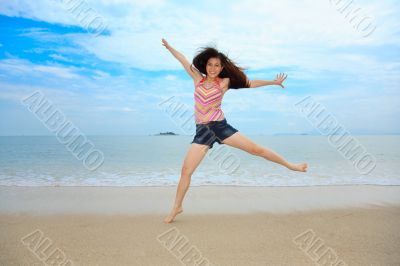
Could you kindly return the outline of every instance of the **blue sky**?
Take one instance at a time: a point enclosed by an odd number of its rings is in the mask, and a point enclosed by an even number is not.
[[[3,2],[0,7],[0,135],[52,135],[41,122],[20,103],[22,99],[38,89],[85,134],[146,135],[166,131],[184,133],[169,115],[158,107],[160,102],[172,96],[193,111],[193,82],[180,65],[161,44],[161,38],[165,38],[191,61],[198,48],[210,44],[215,46],[245,68],[250,79],[274,79],[278,72],[288,73],[285,90],[275,86],[227,91],[222,106],[228,122],[244,133],[250,135],[288,133],[294,134],[318,132],[294,105],[305,97],[310,96],[321,104],[352,134],[398,134],[400,130],[400,21],[398,17],[400,6],[396,1],[355,1],[346,11],[359,9],[357,17],[352,21],[341,10],[344,6],[336,5],[329,1],[297,1],[293,0],[271,1],[187,1],[75,0],[92,13],[102,27],[88,26],[89,17],[84,18],[62,0],[16,1]],[[367,31],[374,27],[374,31],[365,37]],[[363,17],[365,23],[356,27]]]

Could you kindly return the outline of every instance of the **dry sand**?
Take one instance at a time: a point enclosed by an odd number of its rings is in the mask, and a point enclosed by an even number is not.
[[[317,187],[191,187],[186,196],[183,213],[171,224],[162,223],[164,216],[168,214],[175,195],[175,187],[0,187],[0,265],[338,265],[400,265],[400,186],[321,186]]]

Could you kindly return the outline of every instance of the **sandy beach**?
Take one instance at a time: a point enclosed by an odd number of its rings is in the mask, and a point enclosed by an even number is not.
[[[339,265],[400,265],[400,186],[382,186],[361,185],[353,186],[275,187],[190,187],[181,213],[172,224],[165,224],[161,221],[169,211],[175,195],[175,187],[0,187],[0,265]]]

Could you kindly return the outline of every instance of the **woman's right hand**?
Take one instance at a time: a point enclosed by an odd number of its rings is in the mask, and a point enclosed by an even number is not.
[[[170,47],[170,46],[167,41],[163,38],[162,39],[162,45],[166,47],[168,50]]]

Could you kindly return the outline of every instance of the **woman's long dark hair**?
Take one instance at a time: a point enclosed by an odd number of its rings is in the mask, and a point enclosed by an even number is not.
[[[210,58],[219,58],[223,67],[223,69],[219,75],[220,78],[229,78],[230,80],[229,88],[237,89],[242,88],[247,88],[250,86],[249,82],[245,73],[243,72],[244,68],[238,66],[224,54],[220,52],[216,49],[212,47],[203,47],[194,58],[191,67],[193,65],[203,74],[207,75],[206,68],[207,63]]]

